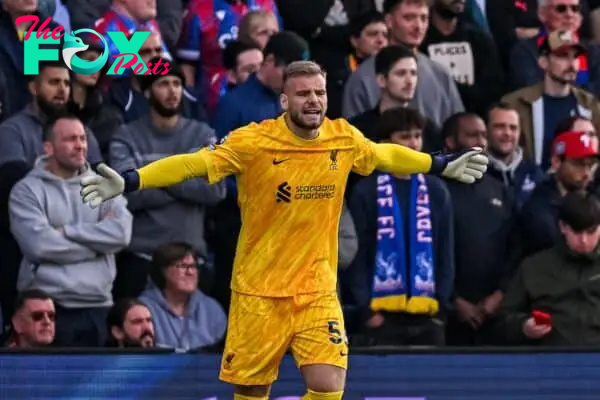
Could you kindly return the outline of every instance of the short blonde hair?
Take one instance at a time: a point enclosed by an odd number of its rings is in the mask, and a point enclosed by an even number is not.
[[[301,76],[312,76],[319,75],[326,79],[326,72],[322,69],[320,65],[312,61],[296,61],[289,64],[286,68],[284,72],[283,80],[284,84],[291,78]]]
[[[253,32],[257,29],[258,25],[264,21],[269,19],[273,19],[279,25],[277,18],[272,12],[264,10],[251,10],[244,15],[240,21],[239,24],[238,38],[239,40],[248,44],[254,44],[252,37]]]

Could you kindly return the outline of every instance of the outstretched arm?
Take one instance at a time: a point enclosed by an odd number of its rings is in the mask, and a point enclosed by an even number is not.
[[[194,153],[173,155],[153,162],[137,170],[137,175],[139,180],[137,189],[155,188],[171,186],[189,179],[208,176],[208,168],[207,163],[203,155],[206,153],[202,150]]]
[[[404,174],[427,173],[431,170],[432,164],[432,155],[416,151],[406,147],[394,144],[382,143],[374,144],[375,154],[377,161],[377,169],[381,171],[396,174]]]
[[[222,144],[202,149],[195,153],[175,155],[153,162],[139,169],[126,171],[120,174],[102,163],[97,169],[99,175],[86,177],[82,181],[82,187],[81,194],[84,202],[89,203],[92,207],[96,207],[105,201],[121,194],[143,189],[167,187],[190,179],[205,177],[211,184],[217,182],[226,176],[242,174],[246,166],[255,153],[252,145],[256,139],[255,130],[251,128],[240,128],[232,133]]]
[[[392,144],[381,143],[373,145],[376,159],[376,169],[393,174],[405,174],[426,173],[434,175],[438,175],[465,183],[472,183],[481,178],[483,174],[486,170],[488,161],[486,156],[482,154],[482,149],[469,149],[454,153],[437,153],[429,154],[416,151],[403,146]]]

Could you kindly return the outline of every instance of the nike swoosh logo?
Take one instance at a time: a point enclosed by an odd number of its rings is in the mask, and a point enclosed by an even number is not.
[[[289,160],[290,159],[285,159],[281,160],[273,159],[273,165],[278,165],[284,162]]]
[[[344,357],[347,356],[347,353],[342,351],[340,352],[340,356]]]

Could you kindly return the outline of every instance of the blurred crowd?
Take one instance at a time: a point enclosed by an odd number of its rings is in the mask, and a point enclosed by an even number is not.
[[[197,178],[175,186],[132,193],[92,209],[80,200],[80,181],[102,161],[121,172],[174,154],[191,152],[218,143],[233,129],[281,115],[280,96],[285,67],[296,60],[314,60],[327,71],[328,118],[346,118],[372,141],[397,143],[420,151],[458,151],[477,146],[485,148],[491,162],[489,172],[476,184],[466,185],[426,175],[392,176],[378,172],[369,177],[349,176],[339,234],[339,290],[351,346],[403,345],[466,346],[537,344],[554,346],[600,344],[600,182],[598,178],[600,103],[600,1],[587,0],[0,0],[0,247],[2,251],[0,289],[5,345],[13,347],[66,346],[168,347],[183,350],[221,347],[226,332],[233,261],[241,222],[234,177],[214,185]],[[61,25],[67,33],[89,27],[108,39],[106,45],[82,36],[87,46],[76,56],[90,62],[109,52],[108,63],[101,71],[87,75],[71,72],[67,60],[40,61],[38,75],[24,75],[24,42],[30,23],[15,24],[17,17],[36,14],[51,30]],[[170,62],[165,75],[106,74],[119,49],[105,33],[121,31],[129,38],[137,31],[150,33],[137,53],[145,63]],[[289,193],[273,190],[273,207],[285,207]],[[295,238],[282,237],[291,247]],[[62,49],[62,43],[46,47]]]

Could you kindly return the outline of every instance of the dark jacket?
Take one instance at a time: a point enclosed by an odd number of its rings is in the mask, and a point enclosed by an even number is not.
[[[278,117],[282,112],[278,95],[260,81],[254,73],[246,82],[235,87],[220,98],[215,113],[211,117],[212,122],[211,125],[215,130],[218,138],[221,139],[237,128],[244,126],[252,122],[257,122]]]
[[[373,271],[375,265],[377,242],[377,220],[378,216],[377,195],[377,173],[367,177],[358,183],[348,203],[354,221],[359,242],[359,249],[353,262],[347,271],[346,275],[349,291],[354,299],[363,320],[367,319],[371,316],[370,303],[372,291]],[[448,310],[454,277],[454,249],[452,207],[449,193],[443,181],[436,177],[426,176],[430,201],[433,231],[433,245],[437,294],[441,314]],[[402,205],[403,194],[399,189],[396,194]]]
[[[455,181],[446,181],[452,199],[454,215],[455,258],[456,274],[454,295],[476,304],[497,290],[503,291],[512,277],[519,258],[519,239],[516,234],[514,201],[511,192],[494,178],[485,175],[481,180],[473,184],[468,185]]]
[[[523,149],[525,159],[534,160],[541,165],[542,159],[536,160],[536,147],[541,145],[536,139],[535,133],[538,129],[543,132],[543,126],[535,126],[535,120],[534,103],[538,101],[544,95],[543,84],[539,83],[516,91],[505,95],[501,100],[516,110],[519,113],[521,130],[520,145]],[[571,92],[577,101],[579,113],[584,116],[588,114],[595,126],[600,126],[600,103],[593,94],[576,87],[572,87]],[[543,125],[543,120],[539,122]]]
[[[558,188],[555,177],[551,175],[538,184],[528,200],[523,206],[520,212],[519,220],[519,224],[521,231],[523,251],[523,256],[527,256],[552,247],[560,235],[558,228],[558,213],[557,204],[561,197]]]
[[[524,160],[522,151],[519,147],[515,152],[512,162],[508,165],[490,155],[489,156],[490,162],[487,174],[497,179],[512,190],[517,209],[520,209],[530,196],[533,191],[536,187],[538,183],[545,179],[545,175],[539,166],[528,160]]]
[[[349,119],[349,122],[357,128],[369,139],[377,142],[376,131],[377,122],[381,114],[378,107],[364,112]],[[426,121],[425,127],[423,131],[423,147],[422,151],[427,152],[432,152],[441,150],[443,146],[443,142],[441,138],[441,133],[439,127],[431,120],[425,117]]]
[[[123,122],[122,113],[113,105],[107,104],[100,91],[94,91],[89,93],[83,108],[81,108],[71,100],[69,103],[69,107],[72,112],[79,116],[83,123],[93,132],[98,144],[104,160],[108,160],[108,151],[110,141],[113,135]]]
[[[559,239],[559,244],[524,260],[504,296],[501,308],[507,339],[516,344],[535,344],[552,346],[579,345],[600,345],[600,283],[600,260],[598,252],[588,256],[576,255],[569,251],[563,241]],[[527,340],[522,331],[522,325],[535,309],[550,314],[553,328],[549,334],[538,340]]]
[[[5,119],[15,114],[23,109],[29,102],[32,99],[28,89],[28,78],[24,73],[24,44],[20,40],[15,29],[13,22],[9,14],[4,11],[0,11],[0,69],[4,75],[5,86],[0,88],[0,90],[10,94],[3,105],[2,116]],[[60,58],[63,40],[61,39],[60,44],[46,45],[40,45],[40,48],[47,49],[56,49]],[[59,25],[51,21],[46,27],[51,31]]]
[[[463,103],[466,110],[476,113],[484,117],[490,105],[499,100],[503,93],[504,74],[500,62],[492,37],[474,26],[466,22],[460,22],[450,35],[444,35],[431,23],[426,36],[419,49],[434,60],[448,67],[455,81]],[[473,69],[473,84],[466,82],[467,76],[462,76],[469,70],[460,71],[456,69],[463,63],[472,63]]]

